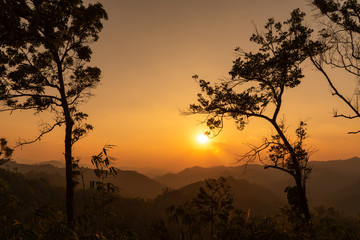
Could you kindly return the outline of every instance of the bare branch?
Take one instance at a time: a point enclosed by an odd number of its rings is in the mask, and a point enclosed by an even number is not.
[[[333,82],[323,68],[320,63],[316,61],[313,57],[310,57],[311,60],[314,65],[325,77],[329,85],[333,91],[333,95],[335,95],[339,97],[356,115],[358,117],[360,117],[360,112],[341,94],[334,85]]]
[[[360,117],[358,116],[350,116],[342,114],[334,114],[334,116],[335,118],[340,117],[347,118],[348,119],[352,119]]]
[[[244,154],[239,157],[238,162],[240,162],[244,160],[246,160],[246,166],[250,163],[256,161],[254,160],[258,159],[264,164],[261,159],[260,153],[265,150],[270,146],[270,143],[265,137],[264,142],[264,143],[259,146],[255,146],[251,144],[246,144],[247,146],[251,148],[251,150]]]

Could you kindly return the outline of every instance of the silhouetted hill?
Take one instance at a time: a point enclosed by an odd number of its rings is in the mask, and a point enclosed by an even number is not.
[[[64,174],[64,169],[60,168],[48,163],[36,165],[22,164],[18,163],[14,161],[9,161],[11,162],[8,162],[2,166],[0,166],[2,168],[10,170],[17,172],[24,173],[22,174],[28,173],[32,171],[40,172],[44,172],[50,174]]]
[[[247,166],[243,165],[234,167],[227,167],[221,166],[206,168],[198,167],[188,168],[176,174],[167,174],[163,176],[155,178],[158,181],[172,188],[176,189],[195,182],[203,180],[207,178],[217,178],[222,176],[226,177],[231,176],[237,179],[244,179],[252,183],[264,186],[265,187],[280,194],[284,190],[281,190],[282,182],[287,183],[289,178],[287,175],[282,172],[271,169],[264,170],[263,166],[254,164],[250,164]],[[279,184],[281,185],[279,188]]]
[[[61,187],[52,186],[46,178],[40,177],[36,179],[30,179],[26,177],[21,173],[0,169],[0,201],[3,205],[0,204],[1,208],[10,204],[4,204],[4,199],[1,197],[12,195],[11,201],[10,205],[14,205],[15,209],[14,213],[11,214],[11,218],[23,217],[27,217],[32,214],[33,214],[34,208],[38,208],[44,205],[50,205],[59,209],[64,210],[65,208],[64,204],[65,202],[65,189]],[[5,188],[1,189],[2,183],[5,183]],[[1,209],[0,212],[4,213],[4,209]],[[5,211],[6,214],[6,208]]]
[[[167,174],[154,179],[172,188],[179,188],[189,184],[209,178],[216,178],[222,176],[231,176],[237,179],[244,179],[251,183],[260,185],[265,187],[284,199],[286,197],[283,191],[285,187],[293,183],[292,179],[285,173],[275,169],[264,169],[262,165],[250,164],[246,167],[244,165],[232,167],[224,167],[224,166],[205,168],[199,167],[188,168],[176,174]],[[313,170],[308,182],[307,190],[310,203],[313,206],[329,203],[324,201],[325,198],[349,186],[357,183],[360,179],[360,158],[355,157],[347,160],[321,161],[312,161],[310,165],[312,166]]]
[[[120,169],[134,171],[149,177],[152,178],[164,175],[165,174],[169,173],[169,170],[164,169],[160,168],[144,167],[130,167],[127,166],[123,167],[119,167]]]
[[[125,197],[136,197],[148,199],[149,198],[155,198],[158,194],[162,193],[162,190],[165,186],[150,178],[142,174],[140,174],[134,171],[125,171],[119,170],[117,176],[108,178],[112,183],[119,187],[121,195]],[[35,165],[19,164],[12,161],[0,167],[14,172],[18,172],[24,174],[27,178],[32,179],[46,178],[50,182],[48,183],[52,185],[61,187],[65,187],[65,169],[56,167],[50,164]],[[84,176],[85,187],[88,188],[90,184],[88,183],[91,181],[95,181],[96,179],[92,169],[86,168],[82,168],[81,171]],[[80,183],[76,188],[82,188],[82,180],[80,176],[79,179]]]
[[[336,160],[323,162],[317,161],[312,162],[313,169],[309,180],[308,189],[308,193],[311,198],[313,205],[318,205],[323,204],[325,199],[330,195],[355,184],[360,180],[360,158],[355,157],[347,160]]]
[[[118,175],[113,178],[109,178],[114,184],[120,187],[120,194],[125,197],[137,197],[146,199],[153,198],[162,193],[165,187],[169,187],[174,189],[178,189],[183,196],[178,197],[188,199],[193,197],[199,186],[195,184],[207,178],[214,178],[231,176],[237,180],[245,180],[249,184],[267,189],[283,202],[286,202],[286,196],[283,191],[286,186],[293,184],[292,179],[286,174],[275,169],[265,169],[260,165],[252,164],[247,166],[226,167],[222,166],[207,168],[198,167],[188,168],[176,174],[167,174],[156,178],[156,181],[134,171],[119,170]],[[360,196],[360,161],[359,157],[346,160],[337,160],[324,162],[316,161],[311,162],[313,171],[308,181],[307,190],[310,206],[314,207],[319,205],[330,206],[343,210],[347,214],[360,214],[359,204]],[[16,172],[23,173],[28,179],[48,179],[49,184],[60,187],[65,187],[65,168],[59,168],[50,164],[38,165],[33,165],[19,164],[14,162],[10,162],[0,167]],[[86,188],[91,180],[96,180],[92,170],[88,168],[82,168]],[[243,190],[233,186],[234,194],[241,194]],[[79,178],[80,184],[77,186],[78,190],[82,188],[81,178]],[[253,194],[260,198],[267,198],[260,194]],[[171,201],[176,201],[174,196]],[[189,193],[185,192],[188,187]],[[269,206],[263,203],[264,206]],[[255,199],[252,201],[259,201]]]
[[[351,185],[332,193],[327,195],[322,199],[321,199],[325,206],[330,206],[334,207],[334,208],[342,211],[347,215],[358,216],[360,213],[360,180],[356,183]]]
[[[109,176],[108,179],[110,181],[114,184],[119,187],[120,194],[125,197],[130,197],[137,198],[137,197],[146,199],[150,198],[154,198],[161,193],[165,186],[150,178],[142,174],[138,173],[134,171],[125,170],[118,170],[116,176]],[[95,175],[93,173],[92,169],[84,169],[84,176],[85,182],[96,181]]]
[[[318,189],[323,188],[325,194],[317,201],[327,206],[331,206],[337,209],[342,210],[345,214],[350,215],[356,215],[360,214],[360,167],[360,163],[359,158],[352,158],[343,163],[341,160],[326,162],[314,170],[318,171],[313,180],[314,184]],[[326,181],[327,178],[323,176],[325,175],[335,178],[331,181]]]
[[[47,164],[60,168],[64,168],[65,166],[65,165],[64,161],[55,160],[51,160],[49,161],[45,161],[34,164],[35,165],[47,165]]]
[[[226,179],[231,188],[231,193],[234,198],[234,206],[239,209],[246,211],[251,208],[251,214],[258,214],[262,215],[273,214],[278,212],[279,208],[285,205],[285,201],[284,201],[269,190],[261,186],[254,184],[252,184],[245,180],[240,180],[230,177]],[[172,205],[179,205],[191,200],[197,196],[200,187],[205,187],[205,181],[200,181],[188,185],[179,189],[175,190],[169,191],[157,197],[154,201],[154,205],[158,208],[164,208],[168,207]]]

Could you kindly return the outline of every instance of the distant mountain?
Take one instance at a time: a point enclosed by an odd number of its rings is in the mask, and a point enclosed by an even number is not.
[[[281,188],[284,184],[288,183],[289,177],[285,173],[271,169],[264,170],[263,166],[254,164],[250,164],[246,166],[245,165],[233,167],[228,167],[222,166],[206,168],[198,167],[188,168],[176,174],[167,174],[154,179],[158,181],[171,188],[175,188],[176,189],[198,181],[201,181],[207,178],[217,178],[221,176],[228,177],[226,176],[231,176],[237,179],[244,179],[252,183],[264,186],[265,187],[280,194],[283,190]]]
[[[117,176],[108,178],[112,183],[119,187],[121,195],[125,197],[142,198],[146,199],[153,198],[162,193],[162,191],[165,187],[164,185],[142,174],[132,171],[125,171],[119,170]],[[29,165],[25,164],[21,164],[11,161],[0,167],[14,172],[18,172],[23,174],[30,179],[35,179],[46,178],[51,185],[65,187],[65,168],[60,168],[56,167],[51,164]],[[83,173],[85,186],[87,189],[89,186],[89,182],[96,180],[93,170],[88,168],[82,168],[81,171]],[[80,188],[83,186],[81,177],[79,175],[79,184],[76,188]],[[52,160],[51,163],[55,163]]]
[[[323,205],[327,206],[331,206],[343,212],[344,214],[354,216],[359,216],[360,212],[360,181],[339,190],[330,194],[324,196],[323,199],[319,200],[323,202]]]
[[[31,179],[18,172],[4,170],[0,168],[0,204],[1,206],[0,213],[5,214],[11,213],[9,219],[12,217],[19,219],[19,217],[27,217],[34,216],[34,210],[51,203],[51,206],[61,209],[65,209],[65,189],[62,187],[57,187],[50,184],[42,178]],[[3,220],[6,215],[2,215]]]
[[[147,176],[151,178],[153,178],[164,175],[165,174],[169,173],[169,170],[164,169],[160,168],[144,167],[131,167],[125,166],[123,167],[118,167],[121,169],[125,170],[129,170],[137,172]]]
[[[250,210],[252,214],[258,214],[262,215],[273,214],[278,212],[279,208],[285,205],[285,201],[280,198],[275,194],[269,190],[261,186],[254,184],[252,184],[245,180],[240,180],[230,177],[227,180],[227,182],[231,188],[231,192],[234,198],[234,206],[239,209],[246,211]],[[191,200],[197,196],[200,187],[205,187],[205,181],[200,181],[188,185],[179,189],[167,192],[163,194],[158,196],[154,201],[155,208],[164,208],[168,207],[172,205],[179,205]]]
[[[267,188],[285,200],[286,196],[283,191],[286,186],[293,184],[293,180],[286,174],[276,169],[264,169],[262,165],[250,164],[247,166],[225,167],[223,166],[206,168],[198,167],[188,168],[176,174],[168,174],[155,178],[159,182],[176,189],[195,182],[203,180],[206,178],[216,178],[222,176],[231,176],[237,179],[244,179],[251,183],[260,185]],[[330,206],[331,201],[324,201],[327,197],[332,196],[346,187],[356,184],[360,179],[360,158],[355,157],[347,160],[321,161],[312,161],[310,164],[313,170],[308,181],[307,191],[310,205],[315,206],[325,204]]]
[[[34,164],[35,165],[47,165],[47,164],[60,168],[65,168],[65,162],[63,161],[55,160],[51,160],[49,161],[45,161]]]
[[[179,199],[191,199],[198,190],[200,182],[207,178],[217,178],[221,176],[227,177],[232,176],[235,182],[232,185],[234,195],[241,194],[236,198],[241,199],[242,193],[249,197],[254,196],[253,203],[270,199],[273,199],[272,205],[267,205],[266,201],[254,207],[249,205],[250,208],[255,209],[259,212],[264,213],[267,208],[271,206],[279,206],[286,201],[286,194],[283,192],[285,187],[294,184],[292,179],[286,174],[275,169],[265,169],[260,165],[252,164],[247,166],[226,167],[222,166],[207,168],[198,167],[188,168],[176,174],[166,174],[160,177],[156,177],[155,180],[137,172],[126,170],[119,170],[118,176],[109,178],[111,182],[120,187],[120,194],[125,197],[151,199],[161,194],[166,187],[177,190],[167,194],[171,194],[163,202],[165,205],[172,202],[174,204],[178,201],[176,197],[172,197],[172,195],[178,195]],[[360,214],[360,168],[360,158],[355,157],[347,160],[321,161],[315,161],[311,162],[312,170],[307,186],[307,193],[310,206],[313,207],[321,205],[328,206],[332,206],[343,211],[347,214],[355,215]],[[51,185],[65,187],[65,169],[53,166],[51,161],[41,165],[33,165],[19,164],[15,162],[10,162],[0,167],[15,172],[23,173],[28,179],[47,179]],[[81,171],[83,175],[85,186],[88,187],[90,181],[96,180],[92,169],[82,167]],[[83,185],[81,176],[79,178],[79,184],[76,188],[81,189]],[[254,188],[259,193],[252,193],[250,188]],[[248,200],[238,206],[247,206]],[[263,194],[265,188],[268,193]],[[262,210],[260,206],[265,206]],[[277,211],[278,207],[274,207]]]
[[[356,157],[346,160],[320,161],[312,161],[312,172],[308,181],[308,195],[312,197],[310,198],[314,205],[319,205],[324,203],[325,198],[347,187],[352,186],[360,181],[360,158]]]
[[[165,186],[150,178],[142,174],[138,173],[134,171],[125,170],[118,170],[116,176],[109,176],[108,179],[110,181],[115,185],[119,187],[119,191],[121,195],[125,197],[140,198],[148,199],[150,198],[154,198],[158,195],[161,194]],[[85,182],[96,181],[94,174],[92,169],[87,168],[83,170]]]
[[[64,169],[62,169],[53,165],[48,163],[44,164],[33,165],[27,164],[18,163],[14,161],[10,161],[0,167],[6,169],[11,170],[17,172],[24,173],[22,174],[27,173],[32,171],[41,172],[45,172],[51,174],[64,174]]]

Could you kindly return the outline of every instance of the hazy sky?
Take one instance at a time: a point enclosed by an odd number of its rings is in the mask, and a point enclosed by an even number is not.
[[[109,20],[104,25],[99,41],[92,46],[94,52],[91,64],[100,67],[102,71],[102,83],[94,92],[95,96],[80,108],[90,115],[89,120],[96,129],[75,145],[75,156],[81,157],[81,163],[89,164],[90,156],[98,153],[104,144],[113,144],[117,146],[111,153],[117,160],[117,166],[162,168],[176,170],[195,165],[205,166],[220,165],[232,165],[236,160],[236,155],[244,153],[248,150],[245,144],[259,144],[264,136],[272,132],[268,124],[260,120],[252,120],[243,132],[238,131],[232,121],[227,121],[223,132],[209,143],[204,145],[197,144],[196,136],[205,130],[205,126],[200,124],[205,116],[182,116],[181,111],[186,110],[190,103],[195,103],[199,87],[191,77],[194,73],[210,81],[215,81],[226,77],[236,57],[233,49],[238,46],[245,50],[254,48],[255,44],[250,44],[249,39],[255,26],[260,30],[269,17],[276,17],[279,21],[287,19],[291,10],[299,7],[307,12],[307,19],[310,26],[315,25],[316,21],[305,0],[145,0],[102,0],[101,2],[109,15]],[[320,74],[309,64],[305,64],[305,78],[300,87],[290,90],[285,96],[284,107],[281,113],[289,127],[289,136],[300,120],[307,120],[310,138],[307,144],[318,151],[312,156],[312,160],[325,160],[344,159],[360,155],[360,135],[347,135],[346,131],[359,130],[359,120],[344,120],[332,118],[333,109],[346,109],[336,98],[331,96],[329,88]],[[0,113],[1,135],[5,137],[13,144],[19,138],[31,139],[37,135],[39,122],[48,120],[48,116],[38,115],[23,111],[10,114]],[[58,129],[37,143],[16,150],[14,159],[19,162],[31,162],[63,159],[63,143],[64,129]],[[345,79],[339,75],[343,89],[350,97],[354,87],[355,79],[349,78]]]

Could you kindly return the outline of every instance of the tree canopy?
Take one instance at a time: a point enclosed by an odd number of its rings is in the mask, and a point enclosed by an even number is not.
[[[82,0],[22,0],[16,1],[0,0],[0,91],[1,111],[11,111],[21,109],[33,109],[37,113],[48,111],[53,114],[54,118],[52,123],[47,122],[42,124],[39,136],[31,141],[19,141],[20,145],[40,140],[43,135],[48,133],[58,126],[65,125],[65,153],[67,188],[67,209],[68,225],[73,223],[73,191],[74,185],[72,163],[73,159],[71,146],[93,128],[90,124],[84,123],[88,115],[78,110],[78,105],[89,97],[93,88],[99,83],[101,72],[99,68],[87,65],[91,58],[92,51],[89,45],[98,40],[99,34],[103,27],[102,21],[107,18],[107,14],[100,3],[90,4],[85,8]]]

